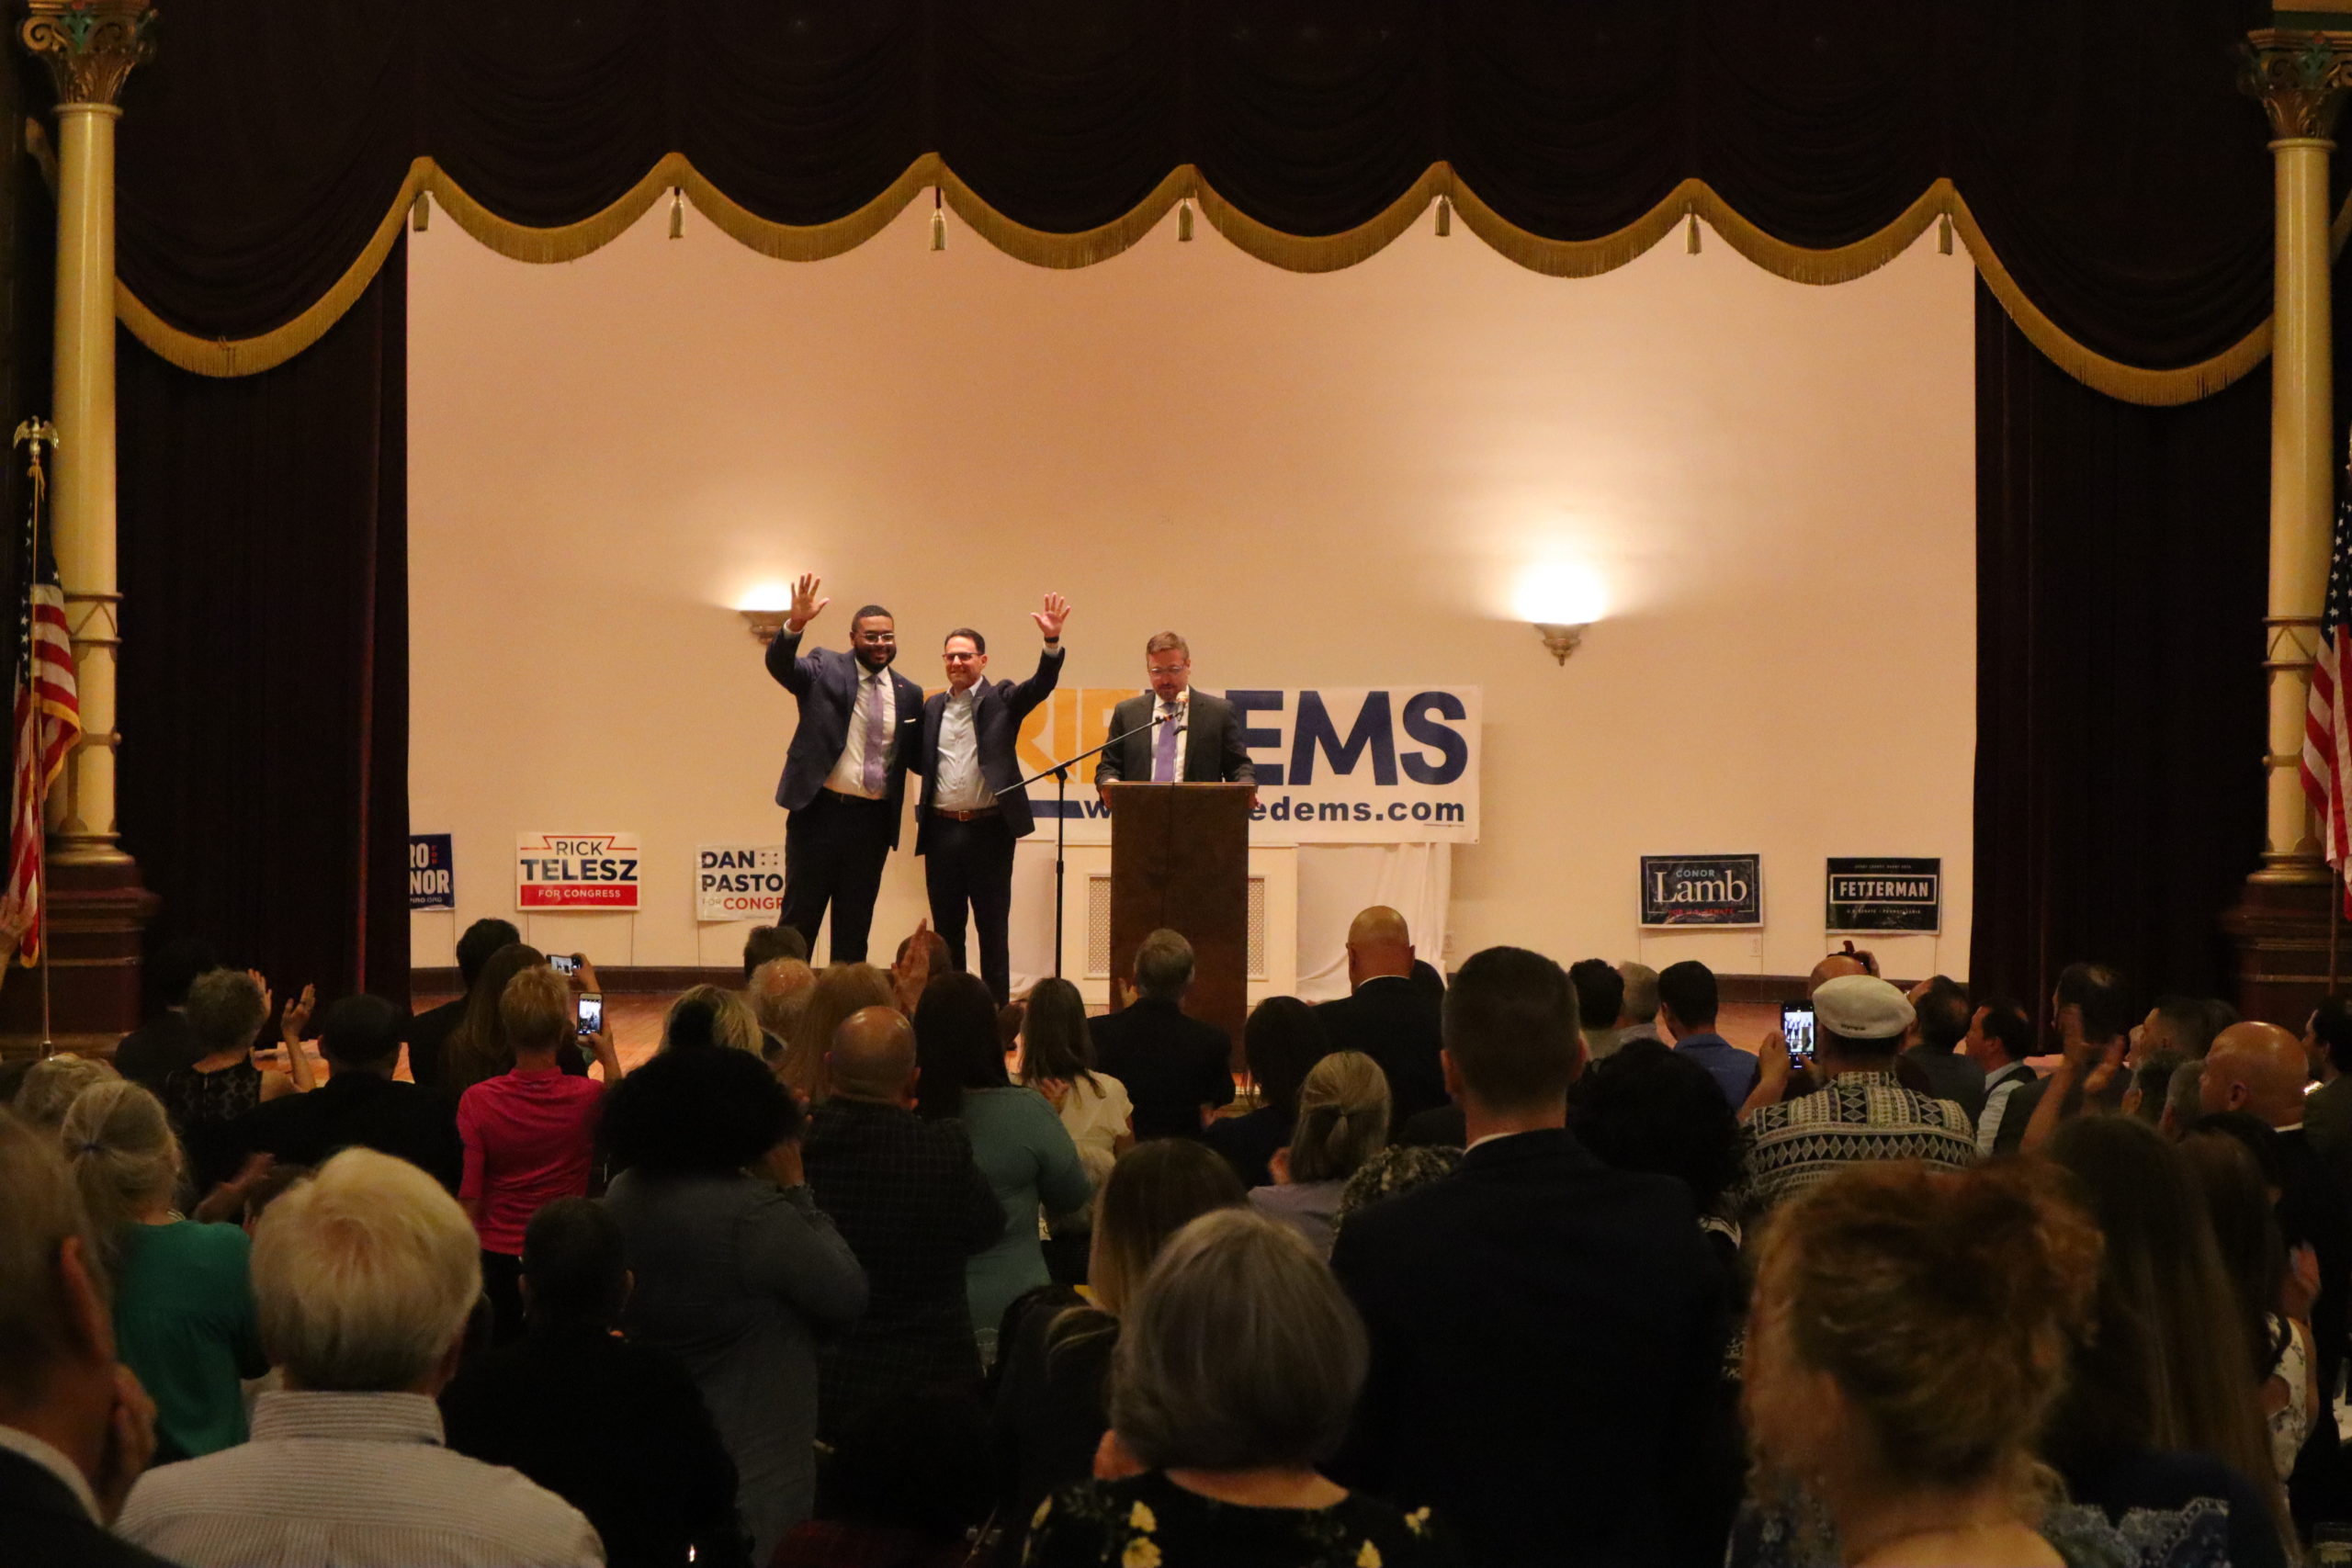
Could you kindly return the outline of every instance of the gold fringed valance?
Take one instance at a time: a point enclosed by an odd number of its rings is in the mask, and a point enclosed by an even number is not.
[[[777,260],[815,261],[841,254],[880,233],[922,190],[935,186],[962,222],[1003,253],[1035,265],[1069,268],[1091,265],[1119,254],[1147,236],[1179,201],[1190,197],[1227,241],[1259,260],[1296,272],[1335,271],[1367,260],[1412,226],[1440,197],[1449,199],[1471,231],[1510,261],[1551,276],[1593,276],[1632,262],[1695,213],[1737,253],[1776,276],[1814,286],[1849,281],[1881,267],[1910,246],[1940,216],[1949,216],[1986,284],[2027,338],[2067,373],[2103,394],[2139,404],[2175,405],[2202,398],[2244,376],[2271,351],[2268,321],[2222,353],[2198,364],[2164,370],[2132,366],[2098,353],[2067,334],[2027,297],[2000,261],[1951,180],[1939,178],[1886,228],[1850,245],[1818,251],[1780,242],[1747,220],[1702,181],[1686,178],[1647,213],[1617,232],[1589,241],[1553,241],[1510,224],[1461,182],[1448,164],[1435,164],[1387,209],[1355,229],[1327,236],[1294,236],[1258,222],[1226,200],[1189,165],[1179,166],[1123,217],[1093,230],[1066,234],[1028,228],[995,210],[932,153],[922,155],[884,192],[841,220],[806,227],[770,222],[741,208],[695,170],[684,155],[673,152],[605,210],[571,225],[542,229],[514,223],[484,209],[429,157],[416,159],[375,233],[337,283],[299,317],[267,333],[242,340],[204,339],[172,327],[117,280],[118,315],[140,342],[181,369],[216,377],[247,376],[282,364],[315,343],[363,293],[390,252],[419,196],[429,196],[476,241],[512,259],[542,264],[580,259],[626,232],[669,189],[681,189],[705,220],[740,243]],[[2352,229],[2352,200],[2332,225],[2334,249],[2340,254]]]

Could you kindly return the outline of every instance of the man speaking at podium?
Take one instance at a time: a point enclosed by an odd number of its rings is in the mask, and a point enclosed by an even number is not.
[[[1153,635],[1146,646],[1147,674],[1152,693],[1122,701],[1113,711],[1108,734],[1126,737],[1102,752],[1094,775],[1098,788],[1112,782],[1255,783],[1253,768],[1241,741],[1240,716],[1227,700],[1190,690],[1190,653],[1184,639],[1173,631]]]

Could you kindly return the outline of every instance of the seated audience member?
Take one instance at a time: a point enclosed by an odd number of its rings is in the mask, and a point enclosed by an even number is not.
[[[326,1010],[320,1043],[331,1073],[326,1082],[310,1094],[282,1098],[247,1112],[231,1126],[226,1136],[240,1156],[265,1153],[282,1164],[317,1166],[345,1146],[372,1148],[418,1165],[455,1194],[463,1176],[463,1153],[453,1103],[435,1090],[392,1078],[401,1051],[402,1018],[391,1002],[364,994],[343,998]]]
[[[119,1074],[159,1092],[165,1076],[172,1070],[188,1066],[204,1054],[185,1017],[187,990],[198,976],[221,966],[212,945],[198,939],[179,938],[164,943],[143,967],[141,977],[147,998],[138,1027],[120,1040],[112,1061]]]
[[[1136,998],[1122,1010],[1089,1021],[1099,1069],[1119,1079],[1127,1090],[1133,1109],[1133,1129],[1137,1139],[1165,1136],[1200,1137],[1210,1115],[1235,1098],[1229,1039],[1220,1028],[1184,1014],[1181,1004],[1193,975],[1193,947],[1181,934],[1165,929],[1150,932],[1139,946],[1135,962]]]
[[[1598,1062],[1614,1054],[1621,1043],[1617,1026],[1623,1012],[1625,983],[1619,972],[1605,961],[1591,957],[1570,965],[1567,972],[1577,998],[1580,1026],[1588,1062]]]
[[[1215,1117],[1202,1134],[1208,1145],[1224,1156],[1246,1187],[1271,1182],[1271,1161],[1274,1152],[1288,1144],[1295,1125],[1299,1092],[1311,1067],[1328,1053],[1329,1046],[1318,1010],[1295,997],[1268,997],[1250,1010],[1244,1030],[1244,1059],[1256,1091],[1257,1107],[1240,1115]]]
[[[1714,1030],[1718,1010],[1717,986],[1712,971],[1697,961],[1681,961],[1660,972],[1658,987],[1666,1024],[1673,1038],[1672,1051],[1702,1066],[1713,1077],[1729,1106],[1736,1110],[1745,1103],[1758,1084],[1760,1069],[1757,1056],[1731,1044]]]
[[[1916,1013],[1910,1042],[1897,1059],[1916,1065],[1924,1074],[1929,1097],[1958,1102],[1973,1129],[1984,1111],[1985,1072],[1969,1056],[1957,1050],[1969,1033],[1973,1015],[1964,988],[1946,976],[1937,976],[1920,984],[1908,995]]]
[[[1191,1140],[1164,1139],[1136,1145],[1114,1165],[1099,1192],[1089,1272],[1090,1302],[1070,1292],[1034,1292],[1028,1309],[1015,1315],[994,1404],[992,1433],[1009,1520],[1026,1521],[1049,1491],[1085,1481],[1108,1422],[1107,1381],[1123,1316],[1166,1239],[1199,1214],[1245,1204],[1244,1190],[1219,1158]]]
[[[2060,1400],[2045,1427],[2040,1449],[2075,1501],[2096,1506],[2120,1525],[2130,1509],[2227,1511],[2228,1562],[2239,1568],[2284,1563],[2287,1527],[2253,1381],[2244,1311],[2223,1266],[2205,1201],[2185,1156],[2143,1122],[2120,1116],[2094,1116],[2067,1122],[2052,1136],[2046,1153],[2075,1178],[2103,1238],[2093,1333],[2075,1347]]]
[[[1290,1145],[1275,1154],[1272,1162],[1273,1183],[1250,1190],[1252,1206],[1296,1230],[1321,1257],[1328,1257],[1333,1244],[1335,1217],[1347,1182],[1385,1145],[1390,1110],[1388,1083],[1377,1064],[1362,1053],[1340,1050],[1323,1057],[1309,1073],[1301,1093],[1296,1128]]]
[[[607,1208],[583,1198],[564,1198],[541,1208],[525,1233],[522,1282],[528,1332],[519,1342],[467,1364],[439,1397],[448,1448],[486,1463],[512,1468],[577,1507],[596,1529],[611,1568],[684,1568],[684,1564],[747,1565],[749,1551],[737,1524],[735,1468],[695,1382],[673,1356],[623,1338],[617,1330],[631,1287],[621,1227]]]
[[[1721,1522],[1690,1457],[1711,1429],[1727,1327],[1722,1270],[1702,1242],[1690,1197],[1677,1180],[1608,1168],[1565,1130],[1566,1092],[1582,1062],[1571,987],[1549,958],[1499,947],[1472,956],[1448,990],[1444,1018],[1448,1089],[1464,1110],[1470,1145],[1456,1172],[1347,1215],[1331,1262],[1363,1314],[1371,1337],[1371,1374],[1335,1476],[1411,1509],[1432,1505],[1464,1540],[1465,1561],[1490,1568],[1566,1562],[1675,1564],[1721,1557]]]
[[[459,1205],[415,1167],[369,1150],[347,1149],[265,1210],[254,1234],[253,1268],[264,1349],[284,1376],[284,1389],[259,1395],[246,1444],[148,1473],[133,1489],[118,1523],[119,1533],[189,1568],[245,1568],[260,1562],[332,1562],[346,1568],[411,1568],[419,1563],[491,1563],[569,1568],[605,1562],[595,1531],[577,1509],[518,1474],[447,1450],[435,1397],[454,1372],[481,1283],[476,1239]]]
[[[731,1048],[764,1059],[763,1032],[757,1016],[741,993],[719,987],[705,985],[689,988],[678,997],[665,1015],[659,1052],[697,1048]]]
[[[2352,1002],[2339,996],[2327,998],[2311,1014],[2302,1038],[2311,1076],[2320,1086],[2305,1095],[2303,1104],[2304,1131],[2311,1145],[2348,1190],[2352,1190],[2352,1077],[2347,1077],[2347,1068],[2352,1068]]]
[[[287,1009],[285,1033],[290,1071],[282,1073],[259,1067],[253,1059],[254,1042],[271,1012],[271,996],[252,973],[215,968],[192,982],[184,1011],[202,1055],[189,1064],[165,1073],[159,1095],[182,1141],[195,1190],[200,1194],[235,1175],[240,1158],[227,1130],[235,1120],[266,1101],[313,1087],[312,1068],[298,1037],[307,1015],[298,1005]]]
[[[2018,1565],[2139,1560],[2137,1552],[2104,1520],[2077,1508],[2043,1511],[2033,1438],[2062,1382],[2070,1349],[2089,1325],[2100,1250],[2098,1234],[2041,1168],[2010,1164],[1955,1174],[1911,1164],[1849,1168],[1784,1205],[1762,1240],[1745,1364],[1746,1402],[1764,1503],[1801,1494],[1824,1508],[1844,1562]]]
[[[828,1466],[817,1518],[803,1522],[788,1533],[765,1568],[966,1568],[976,1560],[971,1534],[989,1520],[991,1501],[986,1416],[970,1395],[906,1395],[868,1412],[842,1435]]]
[[[1345,945],[1351,996],[1317,1006],[1329,1050],[1359,1052],[1371,1057],[1386,1073],[1396,1122],[1447,1103],[1440,1058],[1442,996],[1414,987],[1410,980],[1416,954],[1405,919],[1394,909],[1376,906],[1358,913],[1349,930]]]
[[[983,1366],[994,1359],[1001,1319],[1016,1297],[1050,1281],[1039,1235],[1040,1217],[1069,1213],[1090,1201],[1094,1189],[1074,1143],[1051,1104],[1035,1089],[1012,1086],[995,1032],[995,1002],[984,980],[968,973],[949,973],[931,981],[914,1017],[919,1063],[918,1112],[926,1120],[960,1119],[968,1132],[974,1161],[987,1178],[1003,1213],[996,1240],[968,1259],[966,1273],[969,1314]]]
[[[1957,1170],[1978,1158],[1974,1131],[1955,1103],[1904,1089],[1894,1075],[1895,1054],[1914,1015],[1911,1005],[1894,986],[1870,975],[1847,975],[1826,980],[1814,993],[1816,1024],[1815,1063],[1826,1087],[1790,1101],[1764,1104],[1748,1117],[1745,1159],[1748,1205],[1759,1213],[1850,1164],[1914,1158]],[[1770,1094],[1788,1071],[1785,1049],[1767,1048],[1764,1066],[1764,1093]]]
[[[762,1054],[772,1066],[779,1066],[785,1057],[792,1030],[815,985],[816,974],[803,959],[781,956],[763,963],[750,976],[746,993],[763,1033]]]
[[[117,1069],[103,1060],[63,1051],[31,1063],[20,1080],[8,1106],[20,1119],[51,1133],[60,1127],[68,1110],[84,1091],[99,1084],[121,1080]]]
[[[508,920],[488,917],[472,922],[456,942],[455,954],[463,989],[458,997],[409,1019],[405,1030],[411,1080],[421,1087],[447,1089],[453,1099],[465,1086],[449,1086],[444,1078],[447,1043],[463,1022],[478,991],[490,959],[505,947],[521,945],[521,932]],[[495,995],[489,998],[486,1005],[495,1006]]]
[[[2154,1126],[2160,1125],[2168,1100],[2171,1080],[2184,1064],[2184,1059],[2168,1052],[2147,1057],[2130,1069],[2130,1082],[2120,1109],[2122,1114],[2133,1116]]]
[[[868,964],[834,964],[819,972],[808,995],[786,1038],[786,1051],[779,1076],[811,1111],[823,1104],[833,1091],[826,1068],[839,1029],[852,1016],[871,1008],[891,1009],[898,1006],[890,975]]]
[[[759,969],[768,964],[783,958],[806,965],[809,957],[807,937],[796,928],[783,925],[755,926],[747,936],[742,954],[742,967],[746,987],[750,987]]]
[[[240,1380],[266,1373],[250,1273],[251,1242],[242,1226],[185,1220],[174,1211],[173,1197],[181,1171],[181,1154],[160,1101],[138,1085],[116,1079],[86,1089],[69,1110],[59,1133],[85,1209],[114,1278],[113,1316],[118,1354],[155,1402],[155,1462],[165,1463],[210,1453],[245,1441],[248,1427]]]
[[[1739,1248],[1742,1232],[1725,1210],[1727,1196],[1742,1174],[1740,1126],[1711,1076],[1697,1063],[1648,1042],[1638,1042],[1582,1073],[1569,1090],[1567,1128],[1586,1148],[1614,1168],[1675,1177],[1689,1190],[1702,1228],[1728,1258]]]
[[[2036,1075],[2026,1058],[2032,1054],[2033,1031],[2030,1018],[2020,1005],[2005,998],[1976,1007],[1962,1048],[1983,1073],[1984,1102],[1974,1125],[1980,1155],[1990,1155],[2007,1121],[2010,1101],[2020,1089],[2036,1081]]]
[[[152,1453],[154,1410],[134,1375],[117,1360],[100,1243],[89,1223],[52,1134],[0,1110],[0,1547],[12,1562],[111,1568],[171,1568],[163,1560],[117,1539],[107,1529]]]
[[[1110,1430],[1096,1465],[1100,1480],[1057,1493],[1035,1512],[1025,1562],[1038,1568],[1316,1568],[1329,1563],[1409,1568],[1456,1562],[1423,1506],[1409,1514],[1328,1481],[1316,1468],[1339,1448],[1367,1370],[1366,1331],[1344,1292],[1292,1229],[1246,1211],[1220,1211],[1193,1220],[1166,1244],[1139,1292],[1113,1359]]]
[[[632,1341],[676,1356],[698,1386],[737,1472],[737,1505],[757,1563],[764,1563],[786,1531],[812,1512],[819,1408],[818,1345],[854,1324],[869,1299],[865,1273],[802,1179],[800,1107],[755,1056],[736,1050],[687,1050],[657,1056],[615,1088],[607,1110],[604,1140],[616,1174],[603,1202],[620,1224],[634,1283],[621,1318]]]
[[[530,1217],[547,1201],[587,1193],[601,1101],[621,1075],[609,1030],[601,1028],[592,1039],[605,1078],[575,1077],[559,1070],[557,1056],[575,1036],[574,1003],[565,976],[542,964],[524,969],[508,981],[498,1001],[500,1031],[513,1055],[513,1068],[468,1088],[457,1107],[457,1127],[464,1153],[459,1198],[481,1235],[484,1284],[495,1314],[495,1339],[503,1345],[520,1335],[523,1325],[518,1286],[523,1238]]]
[[[1057,976],[1037,981],[1026,1006],[1020,1009],[1016,1043],[1021,1055],[1017,1082],[1044,1095],[1054,1107],[1078,1151],[1089,1180],[1099,1187],[1118,1155],[1133,1145],[1132,1109],[1123,1084],[1095,1068],[1084,1003],[1075,986]],[[1052,1217],[1046,1245],[1048,1271],[1057,1282],[1076,1283],[1084,1279],[1091,1206]],[[1000,1041],[1005,1010],[999,1010]]]
[[[2042,1145],[2064,1120],[2078,1114],[2117,1112],[2130,1083],[2126,1066],[2130,1044],[2131,1015],[2121,976],[2108,966],[2076,962],[2062,970],[2053,989],[2051,1017],[2059,1037],[2061,1061],[2049,1076],[2020,1089],[2011,1100],[1994,1152],[2032,1151]]]
[[[979,1385],[981,1370],[967,1292],[967,1259],[995,1244],[1005,1229],[1006,1213],[977,1164],[962,1121],[923,1121],[913,1111],[918,1068],[913,1027],[891,1008],[876,1005],[854,1013],[839,1029],[822,1068],[834,1091],[810,1116],[804,1156],[810,1191],[865,1271],[871,1291],[867,1306],[855,1326],[820,1360],[821,1431],[831,1439],[866,1410],[917,1390],[971,1394]]]
[[[1614,1032],[1620,1045],[1642,1039],[1665,1043],[1660,1034],[1657,1021],[1661,1005],[1658,991],[1658,971],[1636,961],[1622,961],[1615,966],[1625,991]]]
[[[2287,1483],[2312,1427],[2318,1404],[2313,1344],[2309,1323],[2310,1301],[2301,1291],[2291,1303],[2286,1298],[2290,1278],[2289,1254],[2271,1205],[2269,1179],[2250,1145],[2222,1127],[2199,1127],[2182,1140],[2179,1146],[2203,1196],[2216,1240],[2219,1258],[2237,1301],[2245,1344],[2254,1352],[2246,1370],[2266,1422],[2274,1477]],[[2269,1131],[2257,1123],[2253,1131],[2267,1137]]]

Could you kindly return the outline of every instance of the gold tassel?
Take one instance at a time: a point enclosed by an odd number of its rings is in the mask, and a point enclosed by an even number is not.
[[[1442,238],[1450,236],[1452,222],[1452,204],[1446,196],[1442,195],[1438,198],[1435,221],[1435,235]]]
[[[944,251],[947,242],[947,232],[941,190],[934,186],[934,206],[930,223],[931,237],[930,249],[934,252]]]
[[[1686,253],[1694,255],[1701,254],[1701,233],[1699,220],[1694,209],[1687,214],[1686,233]]]
[[[1191,199],[1188,196],[1180,201],[1177,217],[1177,238],[1180,243],[1190,243],[1193,237],[1193,207]]]
[[[428,193],[419,191],[413,203],[411,212],[411,225],[414,232],[424,232],[428,230],[431,208]]]
[[[1949,256],[1953,254],[1954,244],[1952,221],[1949,211],[1939,215],[1938,249],[1940,254]]]
[[[669,222],[669,237],[673,240],[682,239],[684,231],[684,205],[683,188],[673,186]]]

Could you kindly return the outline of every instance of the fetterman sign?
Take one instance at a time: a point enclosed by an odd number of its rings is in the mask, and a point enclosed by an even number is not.
[[[1645,927],[1692,926],[1754,927],[1761,925],[1760,855],[1641,856],[1640,924]]]

